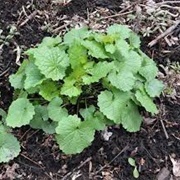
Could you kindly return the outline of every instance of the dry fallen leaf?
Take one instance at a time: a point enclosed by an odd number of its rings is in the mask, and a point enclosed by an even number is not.
[[[16,175],[17,175],[15,171],[17,171],[15,170],[19,168],[19,165],[17,163],[13,163],[12,166],[8,165],[5,165],[6,170],[5,171],[3,174],[0,174],[0,179],[8,179],[12,180],[16,179]]]
[[[165,180],[169,178],[170,172],[167,168],[165,168],[165,167],[161,169],[157,176],[157,180]]]
[[[102,136],[105,141],[109,141],[109,139],[112,135],[113,133],[108,131],[106,128],[104,131],[103,130],[101,134]]]
[[[141,158],[140,160],[140,164],[142,167],[145,163],[145,159]]]
[[[143,122],[147,125],[151,125],[158,119],[154,118],[148,118],[150,117],[146,118],[147,117],[143,118]]]
[[[174,176],[179,177],[180,177],[180,159],[176,160],[170,156],[170,159],[173,165],[173,170],[172,168]]]

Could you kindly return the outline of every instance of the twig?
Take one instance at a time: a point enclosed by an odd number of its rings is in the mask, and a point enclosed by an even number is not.
[[[131,5],[121,10],[119,13],[112,15],[100,18],[100,20],[111,18],[116,17],[127,14],[134,12],[132,11],[124,12],[127,10],[134,5],[132,3]]]
[[[8,68],[1,73],[0,72],[0,77],[7,73],[9,71],[10,67],[8,67]]]
[[[127,145],[113,158],[109,163],[106,164],[97,171],[96,174],[98,174],[100,172],[109,165],[116,159],[124,152],[130,147]]]
[[[156,38],[149,43],[148,46],[151,47],[155,45],[158,41],[159,40],[164,37],[171,33],[180,23],[180,20],[175,21],[175,24],[170,27],[163,33],[158,36],[156,37],[158,38]]]
[[[22,153],[20,155],[24,157],[26,159],[38,166],[42,169],[44,170],[46,168],[42,166],[27,156]]]
[[[70,172],[69,172],[60,180],[65,180],[70,176],[76,171],[80,169],[80,168],[84,166],[84,164],[85,164],[93,159],[91,158],[93,157],[90,157],[88,158],[77,167]]]
[[[129,12],[120,13],[108,16],[100,18],[100,20],[109,19],[107,18],[112,18],[124,15],[129,14],[134,12],[132,11],[127,11]]]
[[[165,40],[169,47],[170,45],[171,47],[171,43],[167,37],[168,36],[164,37]],[[160,28],[158,29],[160,33],[163,33],[163,30]]]
[[[38,132],[40,131],[38,128],[37,130],[32,133],[32,134],[27,137],[28,140],[30,138]]]
[[[31,129],[30,127],[25,133],[21,136],[20,141],[24,138]]]
[[[61,30],[65,28],[71,24],[71,22],[68,22],[68,23],[56,28],[57,29],[52,30],[53,33],[56,33]]]
[[[36,15],[38,11],[36,10],[28,16],[27,17],[19,26],[20,27],[24,26],[24,25]]]
[[[44,172],[44,174],[52,180],[54,179],[48,174],[48,173],[44,171],[45,169],[46,168],[42,166],[27,156],[21,153],[20,155],[23,156],[23,157],[36,165],[40,167],[40,170],[41,168]]]
[[[145,144],[142,144],[143,148],[146,152],[149,157],[155,162],[158,167],[159,167],[159,162],[158,164],[155,158],[154,158],[144,145]]]
[[[180,7],[178,7],[174,6],[176,7],[165,4],[162,4],[161,7],[165,7],[171,9],[179,10],[180,8]]]
[[[79,169],[85,165],[83,164],[85,164],[93,159],[91,158],[93,157],[90,157],[88,158],[77,167],[77,169]]]
[[[166,130],[164,123],[162,119],[160,119],[161,124],[165,135],[166,139],[169,139],[169,136]]]
[[[173,134],[172,135],[173,137],[180,141],[180,138],[178,137]]]
[[[169,136],[166,130],[164,123],[164,117],[166,113],[165,107],[162,101],[161,102],[159,108],[160,109],[160,113],[158,115],[158,119],[160,120],[161,124],[162,127],[165,135],[166,139],[169,139]]]
[[[170,13],[172,12],[167,11],[167,15],[168,14],[173,17],[175,18],[179,16],[179,15],[178,11],[176,14]]]
[[[161,2],[155,4],[157,5],[168,4],[180,3],[180,1],[165,1]]]

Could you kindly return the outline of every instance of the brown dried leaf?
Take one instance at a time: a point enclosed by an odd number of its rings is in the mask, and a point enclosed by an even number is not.
[[[157,176],[157,180],[165,180],[169,178],[170,172],[167,168],[165,168],[165,167],[161,169]]]
[[[18,167],[19,169],[19,165],[16,163],[15,162],[12,166],[8,165],[5,166],[6,170],[3,174],[0,174],[0,179],[8,179],[12,180],[16,179],[16,177],[17,173],[15,172]]]
[[[173,165],[173,170],[172,168],[174,176],[179,177],[180,177],[180,159],[176,160],[170,156],[170,159]]]

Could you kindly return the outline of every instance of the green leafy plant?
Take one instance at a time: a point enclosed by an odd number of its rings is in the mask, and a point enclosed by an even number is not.
[[[29,124],[32,128],[38,128],[43,130],[47,133],[54,134],[61,150],[67,154],[73,154],[82,152],[84,148],[90,145],[94,138],[95,130],[102,130],[108,125],[117,124],[121,125],[130,132],[138,131],[142,122],[142,118],[137,107],[143,107],[149,112],[153,114],[158,112],[156,106],[153,102],[153,98],[160,95],[164,85],[156,79],[158,70],[154,61],[144,54],[140,49],[140,38],[126,26],[118,25],[113,25],[108,28],[106,34],[91,31],[86,28],[77,29],[73,29],[66,34],[63,38],[59,37],[46,37],[37,47],[29,49],[25,53],[28,57],[21,65],[16,73],[10,76],[10,84],[15,88],[14,99],[9,108],[6,120],[7,125],[14,128]]]
[[[140,177],[139,176],[139,172],[136,165],[135,160],[133,158],[129,157],[128,159],[128,163],[132,166],[134,167],[133,173],[133,177],[136,178]]]
[[[5,121],[6,117],[6,112],[2,109],[0,107],[0,115],[1,119],[0,124],[0,163],[4,162],[8,162],[8,161],[13,159],[15,157],[20,153],[20,145],[18,141],[14,135],[10,133],[10,129],[5,125],[2,123]]]

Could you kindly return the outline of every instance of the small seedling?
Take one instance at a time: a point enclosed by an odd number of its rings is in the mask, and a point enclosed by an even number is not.
[[[139,173],[134,159],[132,158],[128,158],[128,162],[130,165],[134,167],[133,173],[133,177],[136,178],[140,177],[139,176]]]

